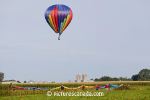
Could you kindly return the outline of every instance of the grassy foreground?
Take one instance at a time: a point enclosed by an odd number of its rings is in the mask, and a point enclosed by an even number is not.
[[[112,90],[109,92],[108,92],[105,90],[103,90],[104,93],[104,96],[100,97],[62,97],[56,96],[58,97],[54,96],[48,96],[45,94],[39,94],[31,95],[15,96],[6,96],[0,97],[0,100],[150,100],[150,86],[133,85],[132,85],[129,90]],[[98,90],[101,91],[103,91],[102,90]]]

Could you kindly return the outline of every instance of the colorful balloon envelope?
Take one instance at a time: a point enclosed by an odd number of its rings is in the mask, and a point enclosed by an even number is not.
[[[70,23],[72,19],[73,15],[71,8],[68,7],[68,6],[60,4],[56,5],[53,5],[49,7],[48,8],[45,13],[45,18],[50,27],[57,33],[59,33],[58,41],[59,39],[60,41],[60,36]]]

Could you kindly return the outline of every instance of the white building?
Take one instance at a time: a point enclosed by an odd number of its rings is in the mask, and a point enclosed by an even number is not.
[[[80,74],[82,75],[78,74],[75,76],[75,82],[87,82],[88,80],[87,74]]]

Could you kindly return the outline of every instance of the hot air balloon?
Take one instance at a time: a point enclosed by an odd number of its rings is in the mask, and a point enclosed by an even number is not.
[[[68,7],[68,6],[60,4],[56,4],[58,5],[53,5],[49,7],[48,8],[45,13],[45,18],[50,27],[55,31],[53,32],[59,33],[58,40],[60,40],[60,36],[70,23],[72,19],[73,15],[71,8]]]

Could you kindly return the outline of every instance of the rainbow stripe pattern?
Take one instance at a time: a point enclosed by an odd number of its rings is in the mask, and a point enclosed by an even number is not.
[[[53,5],[49,7],[48,8],[45,13],[45,18],[50,27],[57,33],[59,33],[60,36],[67,27],[70,23],[72,19],[73,15],[71,8],[68,7],[68,6],[60,4],[56,4],[58,5]]]

